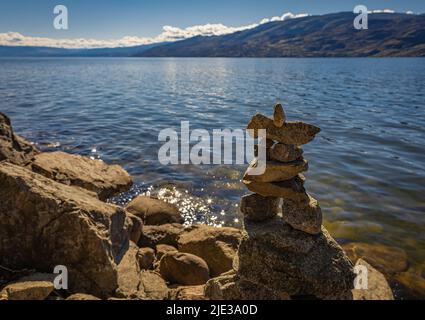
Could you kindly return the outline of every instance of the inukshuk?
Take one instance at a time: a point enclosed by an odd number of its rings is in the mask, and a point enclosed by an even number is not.
[[[308,163],[303,157],[303,151],[299,146],[310,142],[320,130],[318,127],[300,122],[287,122],[282,105],[278,104],[274,107],[274,120],[259,114],[255,115],[249,124],[248,129],[254,130],[255,137],[259,129],[266,129],[267,135],[266,141],[259,141],[266,144],[266,154],[267,160],[265,172],[259,176],[250,174],[257,165],[257,157],[252,161],[244,176],[244,183],[250,191],[255,193],[242,197],[241,210],[247,220],[254,221],[262,221],[274,217],[278,212],[282,200],[282,218],[295,229],[312,234],[317,234],[321,232],[322,218],[321,210],[316,200],[308,195],[304,187],[305,177],[301,174],[308,170]]]
[[[350,299],[355,276],[352,263],[341,248],[322,225],[322,213],[317,201],[308,194],[304,187],[304,177],[300,174],[308,169],[307,161],[303,157],[303,150],[299,147],[311,141],[321,131],[318,127],[301,122],[287,122],[281,105],[275,105],[274,120],[260,114],[255,114],[247,128],[254,130],[254,138],[258,138],[258,130],[266,129],[266,140],[258,143],[266,143],[267,166],[264,173],[259,175],[252,174],[258,160],[253,160],[244,176],[243,182],[252,193],[242,197],[240,209],[244,216],[244,234],[234,262],[234,270],[219,277],[210,280],[206,286],[206,296],[212,299],[285,299],[309,296],[320,299]]]

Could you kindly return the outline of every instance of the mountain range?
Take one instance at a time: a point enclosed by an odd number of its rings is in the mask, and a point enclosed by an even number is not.
[[[0,56],[73,56],[96,57],[385,57],[390,56],[425,57],[425,14],[418,15],[395,13],[379,13],[369,15],[368,30],[356,30],[353,25],[356,15],[350,12],[342,12],[266,23],[250,29],[220,36],[199,36],[171,43],[161,43],[131,47],[92,49],[71,49],[36,47],[16,47],[0,46]]]

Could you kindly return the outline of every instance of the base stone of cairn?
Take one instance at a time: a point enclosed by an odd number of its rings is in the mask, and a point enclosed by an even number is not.
[[[300,146],[313,140],[316,134],[321,131],[318,127],[301,122],[287,122],[283,107],[279,104],[274,107],[274,120],[258,114],[253,117],[247,128],[254,130],[254,138],[258,138],[257,133],[259,129],[266,129],[267,142],[259,141],[266,144],[267,164],[265,172],[260,176],[249,175],[256,163],[254,159],[244,176],[243,182],[252,193],[242,197],[240,209],[244,216],[244,234],[235,259],[233,271],[210,280],[206,286],[205,295],[212,299],[284,299],[306,296],[321,299],[350,299],[355,277],[353,265],[342,249],[330,235],[322,225],[322,213],[318,202],[306,192],[304,186],[305,178],[301,173],[308,170],[307,162],[303,157],[303,151]]]

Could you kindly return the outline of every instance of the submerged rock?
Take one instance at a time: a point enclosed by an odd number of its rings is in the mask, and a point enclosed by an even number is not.
[[[7,161],[14,164],[24,166],[31,162],[34,158],[39,152],[33,145],[24,139],[14,133],[12,127],[10,119],[4,114],[0,112],[0,161]]]
[[[100,160],[95,160],[77,155],[73,155],[62,152],[53,152],[51,153],[42,153],[35,156],[35,160],[31,165],[33,171],[58,182],[72,186],[77,186],[95,192],[101,200],[105,200],[122,192],[129,190],[132,184],[132,179],[128,173],[121,167],[117,165],[108,165]]]
[[[35,269],[41,272],[52,272],[55,266],[63,265],[68,268],[70,289],[75,292],[90,293],[101,296],[112,294],[119,286],[118,266],[129,248],[132,222],[123,209],[103,202],[86,194],[78,189],[56,182],[22,167],[4,162],[0,164],[0,233],[2,237],[0,244],[0,264],[11,269]]]
[[[408,267],[407,253],[401,248],[387,246],[378,244],[356,243],[349,243],[343,247],[351,261],[357,261],[358,259],[362,259],[366,261],[375,268],[384,274],[384,275],[391,276],[397,273],[406,271]]]
[[[174,205],[161,200],[145,196],[138,196],[127,205],[126,210],[142,219],[145,225],[161,225],[171,223],[183,223],[184,220],[180,213],[179,209]]]
[[[353,300],[395,300],[391,289],[388,283],[383,274],[382,274],[365,261],[363,259],[359,259],[356,264],[356,266],[362,266],[366,267],[367,271],[367,289],[353,289],[352,292],[353,296]]]
[[[173,284],[190,285],[199,285],[204,284],[210,279],[210,272],[207,263],[199,257],[189,253],[173,252],[168,252],[161,258],[159,265],[159,271],[163,278]]]
[[[185,252],[193,254],[200,257],[207,262],[212,276],[217,276],[232,269],[232,263],[236,253],[242,234],[240,230],[228,227],[223,227],[219,228],[203,225],[193,226],[192,228],[181,234],[178,240],[178,248],[180,252]]]

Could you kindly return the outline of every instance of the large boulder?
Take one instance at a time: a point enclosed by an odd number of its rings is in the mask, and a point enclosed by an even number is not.
[[[208,263],[212,278],[232,269],[232,263],[237,251],[238,246],[242,236],[242,232],[238,229],[227,227],[222,227],[218,228],[205,225],[197,225],[181,234],[178,240],[178,248],[180,252],[185,252],[193,254],[200,257]]]
[[[101,297],[115,292],[120,286],[118,267],[129,249],[132,222],[123,209],[117,206],[105,203],[75,188],[67,186],[30,171],[26,168],[3,162],[0,166],[0,243],[0,265],[13,269],[36,269],[37,271],[51,273],[57,265],[67,266],[69,273],[69,287],[72,292],[91,293]]]
[[[102,201],[127,190],[132,186],[132,178],[123,168],[117,165],[108,165],[100,160],[95,160],[85,157],[77,155],[73,155],[62,152],[54,152],[50,153],[43,153],[36,155],[34,160],[31,166],[33,171],[61,183],[68,185],[77,186],[95,192]]]
[[[7,285],[0,292],[0,300],[44,300],[51,294],[54,289],[54,284],[53,284],[55,275],[49,274],[36,273],[28,276],[23,277],[16,281]]]
[[[14,133],[12,128],[10,119],[4,114],[0,112],[0,161],[7,161],[14,164],[24,166],[22,165],[26,165],[32,161],[35,155],[40,152],[30,143],[25,140]]]
[[[153,271],[143,271],[140,276],[141,278],[141,286],[145,295],[147,299],[154,300],[163,300],[167,298],[169,290],[164,279],[157,273]]]
[[[352,290],[353,300],[395,300],[391,289],[384,275],[374,268],[372,266],[362,259],[359,259],[356,264],[356,268],[357,267],[361,266],[367,269],[367,287],[360,289],[360,288]]]
[[[149,247],[155,249],[158,244],[165,244],[177,247],[178,238],[185,230],[184,226],[180,224],[175,223],[173,224],[167,224],[156,226],[152,226],[148,225],[143,227],[143,232],[140,238],[138,243],[139,247]]]
[[[163,278],[170,282],[171,284],[190,285],[201,285],[206,283],[210,277],[209,269],[207,263],[199,257],[188,253],[172,252],[168,252],[161,258],[159,265],[159,271]]]
[[[369,263],[372,266],[387,276],[391,276],[407,270],[409,266],[406,252],[402,249],[397,247],[392,247],[379,244],[357,243],[349,243],[343,247],[351,261],[357,261],[358,259],[362,259]]]
[[[174,205],[161,200],[145,196],[138,196],[127,205],[126,209],[127,211],[141,218],[145,225],[161,225],[171,223],[183,223],[184,221],[177,206]]]
[[[284,293],[293,296],[314,296],[320,299],[338,299],[347,298],[353,286],[355,276],[352,264],[342,249],[323,227],[321,234],[311,235],[294,229],[279,216],[261,223],[251,223],[245,220],[245,228],[246,232],[240,244],[238,256],[239,260],[238,275],[255,284],[265,286],[277,294]]]

